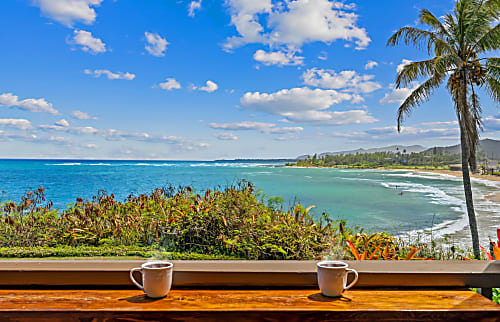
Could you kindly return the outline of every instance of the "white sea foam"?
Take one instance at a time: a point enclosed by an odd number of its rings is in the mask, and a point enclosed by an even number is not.
[[[385,176],[399,177],[418,178],[436,180],[446,180],[458,182],[462,182],[462,178],[452,175],[443,173],[427,172],[409,172],[405,173],[394,173],[382,174]],[[479,178],[471,177],[471,182],[481,184],[485,186],[496,188],[500,188],[500,182],[484,179]]]
[[[90,166],[111,166],[111,164],[107,163],[98,163],[94,164],[87,164]]]
[[[381,185],[390,189],[399,189],[403,192],[409,192],[421,194],[428,198],[430,203],[440,205],[447,205],[452,211],[456,212],[458,216],[457,219],[451,220],[447,220],[441,223],[434,225],[432,228],[415,230],[408,233],[412,235],[414,234],[428,232],[432,229],[434,237],[442,237],[445,235],[454,233],[459,231],[468,225],[465,202],[458,198],[450,195],[439,188],[416,183],[394,182],[382,182]],[[403,238],[407,233],[399,235]]]
[[[81,163],[58,163],[56,164],[46,164],[44,165],[59,166],[72,166],[81,165]]]

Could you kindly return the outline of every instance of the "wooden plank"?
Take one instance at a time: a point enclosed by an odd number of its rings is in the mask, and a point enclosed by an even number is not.
[[[175,288],[183,287],[200,288],[207,287],[228,288],[265,288],[269,287],[280,288],[317,288],[316,261],[172,261],[174,265],[174,273],[173,284]],[[500,261],[345,261],[358,271],[361,277],[355,287],[360,288],[374,287],[378,288],[391,287],[444,287],[448,288],[465,287],[483,287],[488,288],[500,286]],[[9,287],[25,285],[58,286],[75,286],[92,288],[96,286],[133,287],[129,277],[129,269],[139,266],[146,261],[62,260],[0,260],[0,286]]]
[[[372,320],[376,319],[403,320],[439,320],[500,321],[500,306],[471,291],[443,290],[357,290],[347,291],[342,298],[335,299],[323,297],[318,290],[174,290],[164,299],[149,299],[140,291],[118,290],[0,290],[0,316],[2,321],[45,320],[60,321],[82,320],[109,321],[124,320],[171,320],[175,319],[196,321],[206,320],[236,319],[245,321],[266,319],[273,320],[305,321],[322,319],[339,320]]]

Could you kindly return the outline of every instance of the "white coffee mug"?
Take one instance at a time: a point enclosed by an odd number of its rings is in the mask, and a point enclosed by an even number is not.
[[[171,289],[172,281],[173,264],[165,261],[157,261],[155,262],[148,262],[141,265],[141,267],[133,268],[130,272],[130,277],[133,283],[146,293],[147,296],[153,298],[158,298],[165,297]],[[142,276],[142,285],[135,280],[133,274],[136,271],[140,271]]]
[[[356,270],[348,268],[348,266],[346,263],[339,261],[324,261],[317,263],[317,274],[318,284],[320,288],[322,294],[329,297],[340,297],[344,291],[349,289],[357,282],[358,278],[358,274]],[[347,277],[350,272],[355,274],[354,280],[347,286]]]

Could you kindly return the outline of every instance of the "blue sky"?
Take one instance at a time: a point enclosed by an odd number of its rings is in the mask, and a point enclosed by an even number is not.
[[[3,44],[0,54],[0,158],[70,158],[202,160],[222,158],[257,158],[290,157],[308,153],[383,146],[393,144],[449,145],[459,143],[452,103],[445,89],[438,90],[430,101],[415,110],[401,134],[395,131],[395,116],[398,105],[412,89],[393,90],[397,67],[408,61],[426,58],[426,53],[408,47],[386,48],[385,43],[394,31],[406,25],[418,25],[418,11],[425,7],[439,16],[452,9],[454,1],[421,1],[399,0],[391,1],[267,0],[9,0],[0,3],[0,38]],[[486,130],[480,136],[500,139],[500,109],[485,93],[481,93]]]

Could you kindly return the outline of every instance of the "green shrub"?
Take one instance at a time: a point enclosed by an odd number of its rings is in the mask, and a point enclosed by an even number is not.
[[[252,183],[244,181],[223,190],[207,190],[201,195],[188,188],[169,188],[155,189],[151,194],[131,195],[123,201],[117,201],[114,196],[101,191],[90,200],[78,199],[64,210],[53,209],[52,203],[45,200],[43,188],[27,192],[18,204],[9,201],[0,206],[0,257],[107,256],[128,256],[132,253],[142,257],[151,257],[152,252],[198,256],[214,258],[238,258],[254,260],[279,259],[291,259],[295,260],[320,259],[328,256],[336,258],[350,258],[346,240],[351,236],[365,234],[362,229],[356,232],[342,224],[342,232],[339,231],[339,222],[331,220],[328,213],[314,219],[309,213],[310,209],[298,204],[285,211],[282,197],[268,198],[262,193],[255,193]],[[433,244],[424,246],[420,254],[438,259],[455,259],[461,257],[453,252],[443,252],[436,256],[440,248]],[[403,256],[406,244],[402,241],[391,238]],[[390,236],[382,232],[380,236]]]

